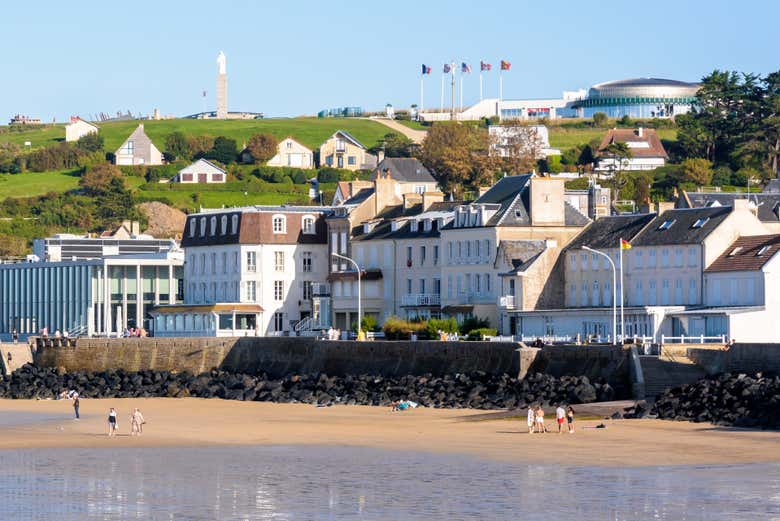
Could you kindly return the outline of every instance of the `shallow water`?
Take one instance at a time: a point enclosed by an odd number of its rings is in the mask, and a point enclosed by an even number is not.
[[[284,520],[389,520],[524,519],[621,520],[780,520],[780,465],[689,466],[640,468],[568,467],[549,465],[502,464],[469,457],[343,447],[216,447],[208,448],[110,449],[57,449],[0,451],[0,516],[3,520],[42,519],[73,520],[157,519]]]

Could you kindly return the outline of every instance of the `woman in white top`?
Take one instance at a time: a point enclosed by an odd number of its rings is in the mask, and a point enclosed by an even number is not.
[[[131,435],[142,435],[142,426],[144,422],[144,418],[142,414],[138,408],[135,408],[133,413],[131,416]]]
[[[529,407],[527,414],[527,425],[529,433],[530,434],[534,433],[535,417],[535,409],[532,403]]]

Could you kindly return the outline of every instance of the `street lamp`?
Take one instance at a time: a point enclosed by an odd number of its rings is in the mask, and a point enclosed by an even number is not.
[[[338,258],[345,260],[351,263],[355,268],[357,272],[358,302],[358,325],[357,329],[358,339],[361,339],[362,327],[361,285],[361,271],[359,266],[356,261],[349,257],[332,252],[331,255]]]
[[[610,256],[600,251],[591,248],[584,244],[581,248],[604,257],[608,260],[612,270],[612,280],[613,278],[612,291],[613,306],[612,320],[613,344],[617,344],[617,331],[616,327],[617,323],[617,300],[616,296],[617,292],[616,283],[617,278],[615,265]]]

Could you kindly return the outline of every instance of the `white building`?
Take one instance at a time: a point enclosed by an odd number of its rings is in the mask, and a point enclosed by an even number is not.
[[[499,117],[504,120],[518,120],[555,119],[563,117],[577,117],[579,113],[574,107],[575,103],[585,98],[588,93],[583,89],[576,91],[565,91],[561,98],[534,99],[518,100],[491,98],[484,99],[456,114],[456,119],[462,121],[479,120],[485,118]],[[427,121],[446,121],[451,119],[450,111],[443,112],[424,112],[419,115],[420,119]]]
[[[66,131],[65,140],[67,142],[73,142],[77,141],[82,137],[94,133],[98,133],[99,131],[98,127],[77,117],[71,117],[70,123],[65,126],[65,133]]]
[[[668,156],[654,129],[645,129],[641,127],[634,129],[610,129],[602,140],[598,153],[599,157],[596,170],[600,172],[652,170],[664,166]],[[625,143],[631,154],[630,158],[622,159],[609,152],[608,146],[617,143]]]
[[[115,165],[161,165],[163,161],[163,156],[144,131],[144,124],[139,124],[137,128],[131,134],[115,152]]]
[[[320,312],[329,317],[329,300],[319,301],[314,297],[327,294],[326,280],[328,272],[326,231],[324,217],[332,211],[328,207],[257,206],[222,210],[210,210],[188,216],[182,242],[186,256],[184,306],[162,306],[154,311],[155,319],[154,333],[158,336],[203,336],[286,335],[309,332],[312,323],[321,324],[319,317]]]
[[[305,169],[309,169],[314,168],[314,160],[313,151],[309,149],[291,137],[287,137],[279,143],[277,154],[268,161],[267,165],[271,166],[288,167],[293,167]]]
[[[561,155],[560,149],[550,148],[548,128],[543,125],[531,125],[527,126],[513,125],[492,125],[488,127],[490,141],[490,154],[502,157],[509,157],[522,154],[533,154],[538,160],[552,155]]]
[[[226,182],[226,171],[205,159],[198,159],[198,160],[179,171],[174,181],[180,183],[194,183],[203,184],[222,183]]]
[[[612,314],[613,292],[620,294],[620,279],[613,285],[613,271],[607,258],[583,248],[587,246],[607,254],[619,272],[620,266],[620,239],[627,241],[631,247],[622,251],[624,281],[623,296],[626,337],[635,335],[658,338],[662,335],[673,336],[678,332],[671,319],[672,314],[704,305],[704,272],[736,238],[742,235],[766,233],[764,227],[745,203],[732,207],[669,210],[660,214],[643,214],[599,218],[569,244],[564,253],[565,305],[561,308],[552,308],[526,312],[522,311],[510,313],[516,317],[515,330],[504,332],[526,336],[589,337],[612,338]]]

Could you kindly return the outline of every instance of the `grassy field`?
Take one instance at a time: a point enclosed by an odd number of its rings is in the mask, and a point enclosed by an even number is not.
[[[0,200],[10,197],[14,198],[21,197],[31,197],[45,194],[51,192],[65,192],[78,186],[79,179],[78,170],[73,171],[54,171],[39,173],[0,174]]]
[[[105,141],[105,150],[112,151],[118,148],[139,123],[144,123],[145,131],[160,150],[164,149],[165,139],[171,132],[180,131],[189,135],[225,136],[235,139],[240,147],[252,135],[258,133],[270,133],[280,139],[291,136],[311,149],[317,148],[338,129],[347,131],[367,147],[371,147],[388,132],[387,127],[378,123],[365,119],[333,118],[277,118],[254,120],[210,120],[178,119],[154,121],[127,121],[102,123],[98,124]],[[8,132],[0,133],[0,143],[11,142],[21,145],[28,141],[35,147],[50,145],[65,139],[64,125],[57,125],[51,128],[40,129],[23,132]]]

